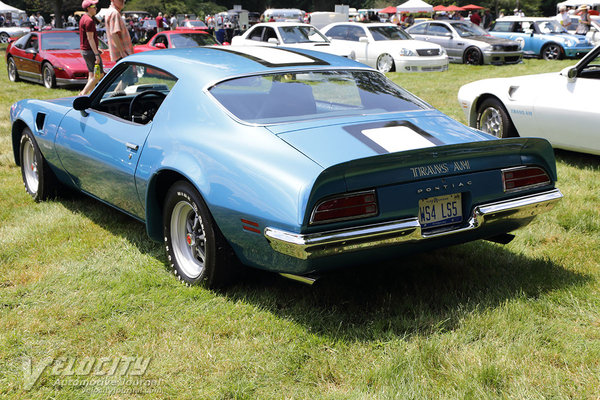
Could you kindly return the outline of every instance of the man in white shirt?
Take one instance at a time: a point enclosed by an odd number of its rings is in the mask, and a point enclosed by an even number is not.
[[[569,15],[567,12],[566,5],[565,7],[564,5],[559,7],[560,22],[563,26],[564,28],[568,30],[568,28],[571,24],[571,20]]]

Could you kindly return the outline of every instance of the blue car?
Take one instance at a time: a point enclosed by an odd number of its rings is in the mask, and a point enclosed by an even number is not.
[[[570,34],[559,22],[554,19],[549,18],[521,17],[512,16],[500,18],[494,22],[489,31],[492,36],[515,40],[520,43],[524,56],[539,57],[548,60],[552,60],[565,58],[578,58],[583,56],[593,49],[593,45],[586,40],[585,35],[578,35]]]
[[[147,52],[129,56],[118,63],[88,97],[19,101],[10,108],[14,157],[21,170],[27,192],[37,201],[48,199],[68,186],[91,196],[145,223],[149,237],[164,243],[172,271],[186,284],[225,285],[244,264],[300,279],[323,270],[479,239],[508,242],[510,232],[529,223],[537,214],[548,210],[563,196],[555,186],[556,170],[552,148],[546,140],[531,138],[499,139],[458,123],[389,81],[382,73],[348,59],[324,53],[297,49],[254,47],[208,47]]]

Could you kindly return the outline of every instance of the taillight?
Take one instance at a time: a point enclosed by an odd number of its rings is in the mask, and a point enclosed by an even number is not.
[[[528,189],[549,184],[551,181],[547,173],[541,167],[515,167],[517,168],[503,169],[502,172],[504,191],[507,192]]]
[[[326,223],[340,221],[377,215],[378,211],[376,195],[374,190],[340,195],[319,202],[315,207],[312,213],[310,221],[311,224]]]

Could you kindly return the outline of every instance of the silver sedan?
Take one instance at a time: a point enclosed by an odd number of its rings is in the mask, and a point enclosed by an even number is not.
[[[451,20],[437,20],[418,23],[406,30],[416,39],[428,41],[438,44],[445,48],[451,62],[479,65],[484,64],[512,64],[521,62],[523,53],[518,42],[506,39],[492,37],[483,29],[469,21]]]

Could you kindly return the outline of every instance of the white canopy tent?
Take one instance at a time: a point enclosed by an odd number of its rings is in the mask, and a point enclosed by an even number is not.
[[[433,6],[427,3],[422,0],[409,0],[397,6],[397,12],[421,13],[422,12],[424,13],[433,12]]]
[[[6,4],[1,1],[0,2],[0,13],[9,13],[22,14],[26,12],[17,8]]]
[[[572,8],[576,8],[584,4],[589,6],[593,9],[597,10],[599,5],[600,5],[600,1],[596,0],[568,0],[566,1],[560,2],[556,4],[557,9],[557,13],[561,6],[563,6]]]
[[[6,4],[1,1],[0,2],[0,14],[8,14],[10,13],[13,18],[14,19],[26,15],[26,12],[15,7]]]

